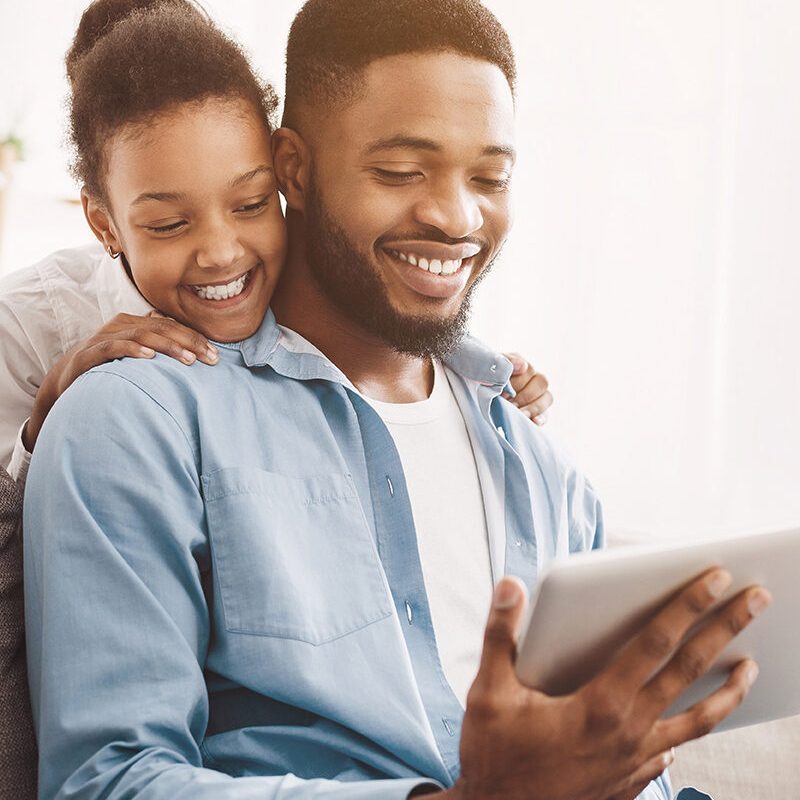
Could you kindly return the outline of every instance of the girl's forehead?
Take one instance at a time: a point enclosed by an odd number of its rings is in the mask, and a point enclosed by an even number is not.
[[[128,198],[144,192],[175,192],[199,194],[241,184],[244,176],[254,179],[272,180],[272,162],[269,131],[257,111],[244,101],[211,99],[201,103],[187,103],[143,123],[123,129],[107,144],[107,182],[112,195],[122,191]]]

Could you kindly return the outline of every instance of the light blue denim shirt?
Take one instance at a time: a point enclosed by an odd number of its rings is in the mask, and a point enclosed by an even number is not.
[[[115,361],[84,375],[56,404],[37,443],[25,496],[25,576],[30,685],[41,756],[41,798],[287,799],[292,798],[404,798],[418,784],[451,785],[459,773],[458,749],[462,709],[445,678],[436,647],[401,462],[385,425],[336,367],[296,334],[278,327],[270,312],[256,335],[237,345],[222,345],[219,364],[184,366],[168,358]],[[600,507],[590,486],[537,427],[499,396],[511,374],[508,362],[468,339],[446,366],[476,454],[486,507],[494,574],[511,573],[532,587],[544,564],[557,554],[602,546]],[[650,800],[672,797],[665,776],[642,795]]]

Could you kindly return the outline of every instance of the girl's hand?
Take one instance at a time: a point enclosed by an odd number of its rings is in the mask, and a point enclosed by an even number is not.
[[[536,372],[532,365],[523,357],[516,353],[506,353],[505,356],[512,362],[514,369],[511,379],[511,383],[516,393],[514,399],[504,395],[513,404],[537,424],[542,426],[546,421],[546,412],[553,403],[553,396],[548,389],[549,384],[545,376]]]
[[[123,357],[152,358],[157,351],[189,365],[198,360],[211,366],[218,361],[218,351],[204,336],[174,320],[153,311],[146,317],[118,314],[92,336],[70,349],[47,373],[37,394],[30,418],[23,433],[23,442],[28,452],[32,452],[43,422],[56,400],[79,376],[97,365]]]

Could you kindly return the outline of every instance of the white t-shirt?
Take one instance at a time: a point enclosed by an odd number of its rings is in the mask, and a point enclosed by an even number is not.
[[[153,308],[140,294],[126,273],[120,260],[112,260],[98,242],[90,245],[55,252],[36,264],[12,273],[0,280],[0,457],[0,462],[16,480],[24,478],[30,458],[21,442],[21,428],[30,415],[36,394],[45,375],[70,348],[90,336],[119,313],[144,316]]]
[[[442,365],[434,361],[435,373],[433,391],[428,399],[415,403],[393,404],[365,398],[385,422],[393,438],[402,462],[414,518],[419,554],[440,658],[444,672],[454,692],[463,705],[478,668],[486,619],[490,607],[493,584],[485,510],[477,468],[466,426]]]

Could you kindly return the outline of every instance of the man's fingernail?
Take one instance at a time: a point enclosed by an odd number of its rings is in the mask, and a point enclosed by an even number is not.
[[[748,666],[745,675],[745,680],[748,687],[752,686],[758,678],[759,672],[759,667],[755,662],[751,662]]]
[[[507,580],[502,580],[495,591],[494,602],[494,607],[498,609],[507,609],[515,606],[518,601],[518,588],[513,581]]]
[[[210,353],[214,354],[218,354],[219,350],[216,346],[209,342],[207,345],[207,349]]]
[[[764,589],[758,589],[750,594],[748,598],[748,609],[753,617],[757,616],[767,608],[771,599],[769,594]]]
[[[716,570],[709,578],[706,583],[707,590],[712,597],[717,598],[721,596],[730,585],[733,577],[725,570]]]
[[[217,349],[209,346],[207,350],[207,356],[210,360],[215,361],[219,359],[219,353]]]
[[[193,363],[196,359],[195,354],[187,350],[182,350],[181,360],[188,364]]]

